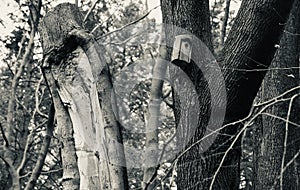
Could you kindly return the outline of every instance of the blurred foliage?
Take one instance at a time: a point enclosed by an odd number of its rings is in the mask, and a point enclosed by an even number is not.
[[[218,54],[222,47],[221,46],[221,31],[224,18],[224,12],[226,1],[227,0],[215,0],[212,2],[211,0],[211,11],[210,9],[211,16],[211,20],[212,32],[213,42],[214,48],[217,54]],[[235,10],[231,8],[229,13],[229,17],[226,29],[226,31],[229,31],[234,21],[234,16],[237,10]],[[234,0],[232,0],[233,3]]]

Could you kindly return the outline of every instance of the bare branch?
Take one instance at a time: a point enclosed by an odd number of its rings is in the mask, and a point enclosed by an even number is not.
[[[83,22],[87,22],[86,21],[92,12],[93,10],[96,6],[100,0],[95,0],[91,7],[85,16],[83,20]],[[76,5],[78,6],[78,2]]]
[[[158,163],[161,163],[163,158],[164,153],[166,148],[172,141],[176,136],[177,133],[175,132],[168,140],[164,145],[161,152],[161,155],[160,155]],[[145,188],[143,189],[146,189],[155,182],[155,180],[157,176],[157,172],[154,172],[152,177],[150,179],[145,185]],[[156,168],[156,171],[158,171],[159,167],[160,169],[161,164],[158,164]],[[154,185],[155,188],[158,185]]]
[[[174,173],[175,168],[180,157],[181,157],[193,147],[200,143],[206,138],[216,133],[227,127],[241,123],[246,122],[246,123],[239,133],[235,136],[232,136],[228,141],[236,137],[234,141],[238,138],[237,136],[239,136],[244,133],[243,132],[259,115],[264,114],[265,114],[264,111],[269,107],[275,104],[286,101],[291,100],[291,98],[280,99],[280,97],[281,97],[295,90],[295,88],[293,88],[273,99],[263,103],[259,105],[253,106],[248,116],[242,119],[225,125],[219,129],[215,131],[212,132],[188,147],[181,153],[176,157],[172,163],[170,168],[171,168],[162,179],[163,182],[171,172]],[[263,106],[259,111],[259,112],[252,116],[254,111],[255,106],[256,107],[260,107]],[[224,160],[229,151],[232,147],[225,152],[225,154],[223,158]],[[217,175],[218,171],[215,173],[215,177]],[[300,96],[300,94],[298,94],[294,96]],[[288,123],[294,124],[296,124],[292,122]],[[219,167],[221,167],[222,163],[221,163]],[[246,121],[249,119],[248,123]],[[218,153],[220,154],[224,154],[224,153]],[[223,143],[225,144],[227,141]],[[296,89],[298,89],[297,86]],[[220,169],[221,168],[217,169],[220,170]],[[300,155],[300,150],[299,153]]]
[[[135,24],[147,17],[151,12],[159,7],[161,7],[159,6],[161,5],[157,6],[153,8],[148,12],[141,17],[136,20],[133,21],[113,31],[107,33],[102,36],[96,38],[96,40],[98,40],[108,36],[114,33],[122,30],[127,27]],[[93,33],[95,29],[91,32],[92,33]]]
[[[285,162],[286,155],[287,151],[288,135],[290,115],[292,110],[292,106],[295,98],[299,96],[297,95],[299,94],[295,95],[291,98],[291,100],[289,104],[288,112],[287,113],[287,117],[285,125],[285,129],[284,146],[283,155],[281,165],[280,182],[280,190],[283,190],[283,178]]]
[[[224,69],[223,67],[223,70],[241,71],[242,72],[263,72],[277,70],[295,70],[300,69],[300,67],[275,67],[273,68],[257,69],[244,69],[232,68],[228,68]]]
[[[268,113],[262,113],[262,115],[264,115],[272,117],[276,119],[283,120],[281,121],[288,122],[290,124],[300,128],[300,124],[294,123],[296,122],[289,121],[286,119],[279,116]]]
[[[13,139],[14,135],[13,134],[15,130],[15,127],[14,123],[13,125],[16,100],[17,92],[17,87],[26,65],[29,63],[31,55],[34,45],[34,40],[36,28],[34,26],[31,30],[30,34],[30,38],[26,49],[21,62],[20,66],[16,72],[12,80],[11,88],[10,97],[8,104],[7,113],[7,127],[5,133],[6,138],[8,143],[6,147],[5,145],[4,152],[4,158],[9,167],[9,172],[12,177],[12,179],[13,183],[12,188],[20,188],[19,174],[13,164],[14,160],[13,159],[13,155],[12,148],[9,143],[13,142],[15,140]]]
[[[10,65],[7,61],[6,63],[7,67],[10,72],[12,75],[13,77],[15,74]]]
[[[92,30],[91,33],[93,33],[102,25],[111,19],[113,15],[117,12],[118,9],[117,9],[111,14],[110,15],[107,19],[102,22],[97,24]]]
[[[28,151],[32,145],[31,144],[32,138],[33,140],[34,132],[38,127],[35,126],[34,122],[36,113],[37,113],[39,109],[38,108],[39,103],[38,98],[38,94],[39,86],[43,78],[41,76],[41,78],[36,88],[35,95],[36,100],[35,103],[35,109],[32,114],[31,114],[23,104],[16,99],[16,100],[23,108],[25,110],[30,114],[32,115],[29,123],[29,127],[30,125],[32,126],[32,130],[30,134],[27,137],[27,139],[25,147],[23,152],[23,156],[18,168],[17,169],[17,173],[20,174],[24,167],[27,160],[27,155]]]
[[[43,141],[39,156],[37,160],[36,164],[34,168],[31,176],[29,180],[25,189],[26,190],[28,190],[33,189],[39,176],[40,176],[42,168],[44,164],[45,160],[50,144],[53,133],[54,127],[54,119],[55,113],[54,104],[52,103],[50,107],[46,132],[46,134]]]
[[[254,107],[259,107],[269,104],[273,102],[275,102],[282,98],[286,95],[300,89],[300,86],[297,86],[293,88],[288,90],[277,96],[272,99],[268,100],[264,102],[255,104]]]
[[[218,133],[223,129],[230,126],[245,122],[249,119],[250,119],[244,126],[244,128],[242,128],[240,134],[236,134],[240,136],[243,132],[248,126],[250,124],[260,115],[263,114],[264,110],[265,110],[272,105],[282,102],[286,101],[291,100],[291,98],[281,99],[279,98],[295,90],[295,88],[293,89],[291,89],[275,98],[270,101],[264,102],[263,104],[257,105],[252,106],[252,108],[248,116],[240,120],[227,124],[223,126],[219,129],[215,131],[212,132],[188,147],[180,154],[176,157],[172,163],[171,168],[173,168],[169,170],[163,178],[162,181],[166,179],[170,172],[172,172],[177,164],[179,158],[180,158],[193,147],[200,143],[206,138],[207,138],[215,133]],[[261,107],[259,106],[263,106],[259,112],[253,116],[252,116],[254,111],[254,107]],[[237,136],[232,136],[229,140]],[[226,156],[228,153],[225,152]],[[225,153],[218,153],[220,154],[224,154]],[[299,93],[298,96],[300,96]],[[226,143],[225,141],[224,144]]]
[[[289,166],[294,162],[296,161],[296,160],[300,154],[300,149],[294,156],[285,166],[281,172],[283,172],[284,173]],[[281,173],[280,176],[279,174],[275,180],[274,184],[273,185],[273,190],[276,185],[278,181],[281,177]]]
[[[170,168],[171,168],[162,179],[163,182],[171,172],[174,171],[174,167],[176,166],[179,159],[180,158],[193,147],[200,143],[206,138],[216,133],[227,127],[241,123],[246,122],[246,123],[239,133],[238,132],[237,136],[232,136],[229,140],[235,137],[233,141],[233,145],[246,128],[261,114],[265,114],[264,111],[269,107],[275,104],[286,101],[291,100],[291,98],[284,98],[286,99],[280,98],[283,96],[300,88],[298,87],[291,89],[280,95],[271,100],[268,101],[261,104],[252,106],[252,108],[248,116],[240,120],[227,124],[223,126],[219,129],[215,131],[212,132],[188,147],[174,159]],[[252,116],[254,111],[255,106],[256,107],[260,107],[263,106],[259,111],[259,112]],[[223,162],[229,151],[232,147],[231,147],[224,153],[219,153],[221,154],[225,154],[223,157]],[[219,171],[221,166],[224,163],[220,163],[219,167],[215,175],[216,176]],[[298,94],[294,96],[300,96],[300,94]],[[248,123],[246,121],[249,119]],[[296,123],[291,123],[294,124]]]
[[[42,176],[43,175],[46,175],[54,173],[59,172],[63,170],[63,168],[57,168],[59,169],[55,169],[47,171],[41,171]],[[26,173],[25,175],[21,176],[20,175],[20,179],[27,177],[33,173],[31,172]]]
[[[31,146],[30,144],[33,134],[34,133],[30,133],[27,138],[26,144],[24,149],[22,158],[18,168],[17,169],[17,173],[20,174],[24,167],[27,160],[27,155],[28,151]]]
[[[254,120],[256,118],[261,114],[262,110],[258,113],[258,114],[247,122],[237,135],[235,137],[233,141],[229,147],[225,152],[224,156],[223,156],[221,161],[217,169],[212,178],[212,179],[209,190],[213,190],[213,185],[216,179],[217,175],[219,172],[224,162],[226,157],[229,152],[233,147],[234,145],[238,140],[243,133],[247,128]]]
[[[23,34],[20,44],[21,48],[20,46],[17,56],[17,61],[21,56],[21,55],[23,49],[25,41],[26,43],[26,39],[27,39],[25,34]]]
[[[150,98],[149,102],[148,111],[148,116],[146,126],[146,140],[145,145],[146,151],[144,157],[144,162],[147,164],[143,167],[144,171],[142,186],[145,190],[149,189],[153,189],[148,181],[152,180],[153,176],[157,175],[157,170],[160,164],[157,160],[162,159],[162,154],[160,158],[157,153],[158,147],[158,127],[160,124],[159,120],[160,110],[160,106],[162,101],[163,91],[162,93],[164,81],[162,80],[165,76],[167,68],[167,64],[163,63],[163,61],[167,56],[167,51],[166,46],[160,44],[159,51],[159,58],[154,65],[152,73],[154,77],[151,82]],[[159,40],[160,43],[164,40],[162,36]]]
[[[141,31],[131,35],[131,36],[123,41],[119,42],[111,42],[103,43],[103,45],[108,44],[114,45],[118,46],[123,45],[127,43],[133,39],[134,39],[139,36],[140,36],[149,29],[147,27],[145,30]]]
[[[212,181],[210,185],[210,189],[208,190],[213,190],[213,185],[216,179],[217,175],[219,172],[224,162],[227,155],[239,138],[242,133],[246,130],[248,126],[250,126],[253,121],[267,109],[270,105],[263,107],[254,117],[253,117],[248,121],[240,131],[235,137],[229,148],[226,151],[216,171],[214,175],[213,176]],[[291,102],[293,102],[293,98],[294,99],[300,95],[300,94],[296,94],[291,98]]]

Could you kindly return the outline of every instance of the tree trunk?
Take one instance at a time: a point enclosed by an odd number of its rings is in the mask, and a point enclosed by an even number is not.
[[[188,1],[172,0],[161,0],[161,6],[163,17],[163,22],[167,24],[171,24],[184,29],[190,32],[196,36],[206,44],[213,53],[212,37],[211,32],[210,18],[209,7],[209,0],[199,0],[201,1],[195,0]],[[165,37],[170,38],[170,33]]]
[[[144,156],[143,154],[145,167],[142,169],[144,170],[142,188],[152,190],[156,184],[154,183],[150,184],[153,176],[157,175],[157,165],[159,165],[159,154],[158,140],[159,142],[158,135],[158,128],[160,125],[159,119],[160,115],[160,105],[162,101],[163,92],[162,91],[164,82],[163,79],[165,76],[167,68],[167,64],[165,62],[166,53],[167,49],[165,45],[161,45],[159,50],[160,54],[153,68],[153,77],[151,85],[150,98],[148,111],[146,131],[146,141],[145,146],[146,150]],[[161,41],[165,39],[161,39],[160,43],[164,43]]]
[[[254,99],[266,72],[265,70],[270,64],[275,51],[274,45],[278,43],[280,37],[283,29],[282,23],[285,23],[293,2],[292,0],[283,2],[279,0],[263,1],[265,0],[258,0],[254,1],[243,1],[235,22],[225,44],[222,56],[223,70],[227,93],[227,105],[224,125],[247,117],[250,110]],[[234,125],[228,125],[217,137],[213,144],[204,154],[199,154],[202,150],[202,146],[194,146],[181,157],[178,162],[178,189],[238,189],[240,172],[239,170],[240,148],[240,141],[239,124]],[[193,33],[211,48],[210,32],[209,27],[203,27],[204,23],[209,23],[208,10],[208,1],[170,1],[162,0],[162,7],[164,22],[170,23],[185,28]],[[202,77],[198,76],[196,87],[200,108],[200,113],[199,124],[192,139],[189,143],[190,145],[197,142],[203,137],[210,113],[210,105],[211,101],[208,87]],[[180,136],[190,130],[191,126],[186,125],[184,129],[177,129]],[[176,110],[175,117],[178,116],[183,109],[175,102]],[[192,72],[188,74],[191,78],[199,73]],[[204,14],[200,18],[195,16],[195,12]],[[179,141],[186,140],[179,137]],[[262,69],[264,71],[256,71]]]
[[[64,104],[61,100],[60,96],[57,90],[57,85],[52,72],[57,72],[57,70],[53,71],[52,69],[48,69],[44,68],[43,70],[45,79],[46,79],[51,93],[52,99],[54,103],[57,123],[58,128],[59,132],[62,150],[62,157],[63,171],[62,184],[64,189],[73,189],[78,190],[79,188],[80,180],[78,168],[77,163],[77,158],[75,148],[75,144],[73,134],[72,122],[71,121],[70,116]]]
[[[49,85],[50,89],[58,92],[56,105],[64,106],[66,113],[65,118],[70,120],[69,131],[74,128],[77,152],[79,155],[79,159],[78,163],[70,158],[77,158],[75,153],[67,155],[72,165],[77,166],[79,162],[80,175],[80,179],[85,183],[80,183],[80,189],[111,189],[115,190],[124,189],[128,189],[128,185],[125,156],[123,146],[123,142],[120,127],[117,122],[112,108],[114,101],[111,96],[112,85],[107,65],[103,63],[100,57],[100,47],[90,34],[83,30],[82,23],[82,17],[78,8],[73,4],[65,3],[57,6],[52,12],[47,13],[42,22],[40,32],[41,34],[45,60],[43,67],[48,81],[52,79],[53,85]],[[64,163],[64,169],[67,169],[69,164],[67,160]],[[74,139],[72,135],[69,140]],[[74,181],[78,176],[74,176]],[[64,173],[64,176],[69,174]]]
[[[300,157],[293,158],[298,153],[300,146],[299,136],[300,132],[299,125],[298,127],[292,124],[287,124],[287,120],[300,124],[299,113],[299,96],[292,103],[291,112],[289,112],[290,100],[270,106],[262,116],[262,129],[258,135],[260,138],[260,145],[256,151],[255,150],[257,166],[255,173],[255,189],[300,189],[299,183],[300,171],[299,165],[300,161]],[[271,66],[265,78],[262,90],[262,101],[268,100],[281,94],[290,89],[299,85],[299,55],[300,40],[298,35],[300,31],[300,5],[299,1],[295,1],[293,8],[286,26],[284,34],[279,45]],[[283,170],[290,161],[292,162],[283,172]],[[291,95],[286,97],[293,97]]]

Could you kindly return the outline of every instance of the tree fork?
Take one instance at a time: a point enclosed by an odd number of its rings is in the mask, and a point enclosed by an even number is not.
[[[270,64],[276,50],[275,45],[278,43],[293,3],[293,0],[286,1],[276,0],[265,1],[261,0],[255,1],[243,1],[233,26],[226,41],[222,54],[221,61],[223,69],[223,74],[226,85],[228,101],[224,124],[228,124],[246,117],[250,110],[256,94],[260,86],[265,73],[260,71],[255,72],[254,70],[267,69]],[[224,155],[233,142],[233,136],[239,133],[240,125],[233,125],[221,131],[222,135],[218,135],[212,146],[204,154],[200,154],[201,148],[195,147],[186,153],[178,162],[178,189],[237,189],[239,185],[239,176],[240,140],[235,141],[235,147],[231,149],[227,155]],[[210,29],[207,23],[209,23],[209,12],[207,0],[199,1],[190,1],[186,4],[182,1],[161,0],[164,22],[178,26],[188,30],[194,34],[210,47]],[[203,129],[206,125],[209,114],[209,106],[210,102],[208,90],[204,82],[200,82],[197,86],[199,86],[203,93],[198,97],[200,104],[201,115],[206,116],[201,118],[197,130],[190,143],[192,144],[200,140],[204,135]],[[189,19],[194,17],[197,12],[202,13],[197,20]],[[180,113],[180,108],[175,100],[175,110]],[[179,130],[179,134],[184,134],[188,129]]]

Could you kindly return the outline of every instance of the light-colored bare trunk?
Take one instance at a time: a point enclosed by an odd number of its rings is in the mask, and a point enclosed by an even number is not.
[[[77,165],[77,158],[75,148],[75,144],[73,134],[73,129],[71,119],[66,106],[62,100],[59,93],[57,89],[58,81],[61,81],[55,79],[55,72],[58,72],[52,69],[48,69],[44,68],[43,70],[45,78],[49,87],[54,105],[55,106],[56,118],[59,133],[62,152],[63,175],[62,180],[62,184],[64,189],[70,189],[78,190],[80,182],[79,173]]]
[[[142,187],[145,189],[152,189],[154,188],[151,183],[152,178],[157,174],[157,168],[159,160],[158,149],[159,151],[158,143],[159,139],[158,138],[158,128],[160,124],[159,118],[160,116],[160,105],[162,101],[162,90],[164,81],[162,80],[166,73],[167,68],[167,64],[165,60],[166,58],[167,50],[165,45],[161,45],[159,49],[159,56],[154,66],[153,71],[153,75],[150,94],[150,98],[148,112],[146,130],[146,139],[145,148],[146,150],[144,155],[144,168],[143,166],[144,171]],[[161,39],[161,43],[164,39]]]
[[[94,39],[82,27],[82,18],[78,8],[74,5],[66,3],[58,6],[44,17],[40,31],[43,42],[44,54],[47,61],[44,66],[44,70],[50,70],[56,86],[50,87],[57,90],[60,100],[55,103],[64,107],[67,112],[66,117],[70,119],[70,124],[69,128],[74,129],[75,144],[77,153],[69,156],[76,158],[78,155],[78,163],[71,160],[72,165],[75,164],[79,166],[80,180],[80,189],[112,189],[116,190],[128,189],[126,163],[120,127],[116,120],[112,107],[114,101],[111,96],[112,88],[108,67],[101,59],[100,47]],[[64,177],[73,174],[70,170],[68,173],[64,173]],[[69,165],[64,163],[64,167]],[[73,173],[76,173],[75,167]]]

